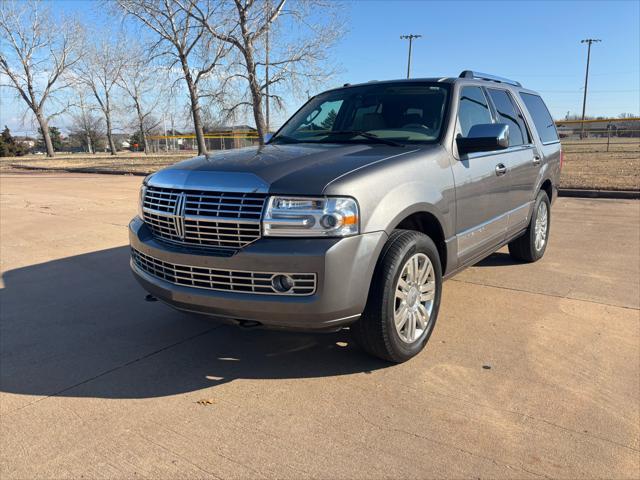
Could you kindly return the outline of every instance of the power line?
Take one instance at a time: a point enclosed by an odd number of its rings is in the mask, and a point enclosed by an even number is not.
[[[613,89],[611,90],[592,90],[588,93],[594,94],[595,93],[623,93],[636,92],[640,92],[640,89]],[[582,92],[582,89],[568,90],[548,90],[540,89],[539,92],[550,93],[569,93],[573,94]]]
[[[529,77],[553,78],[558,77],[575,77],[581,75],[580,73],[562,74],[548,74],[526,73],[508,73],[508,78]],[[616,75],[637,74],[640,70],[630,70],[628,71],[619,71],[615,72],[611,71],[595,73],[589,74],[592,76],[611,76]]]

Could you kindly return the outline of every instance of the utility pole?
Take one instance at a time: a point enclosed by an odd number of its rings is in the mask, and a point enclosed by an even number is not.
[[[175,151],[176,149],[175,140],[176,142],[175,136],[175,132],[174,115],[172,111],[171,116],[171,125],[172,145],[172,150]]]
[[[592,43],[597,43],[602,41],[598,39],[587,38],[582,40],[581,39],[581,43],[586,43],[588,46],[587,60],[586,67],[585,79],[584,90],[583,103],[582,114],[581,133],[580,138],[583,139],[584,137],[584,126],[586,107],[588,80],[590,60],[590,51]]]
[[[401,34],[400,39],[405,39],[409,40],[408,62],[407,67],[407,79],[410,78],[411,63],[412,51],[412,43],[413,39],[421,38],[422,36],[423,35],[415,34],[410,34],[408,35],[402,35]]]
[[[165,151],[168,152],[168,139],[166,117],[164,113],[163,116],[163,125],[164,133],[165,147]]]

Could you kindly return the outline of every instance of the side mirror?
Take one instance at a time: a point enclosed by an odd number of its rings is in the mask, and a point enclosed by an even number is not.
[[[273,133],[269,133],[271,132],[264,134],[264,142],[265,144],[269,142],[273,136]]]
[[[501,123],[493,124],[479,124],[472,126],[468,133],[467,137],[457,136],[456,141],[459,154],[462,155],[475,152],[483,152],[499,150],[508,148],[509,144],[509,125]]]

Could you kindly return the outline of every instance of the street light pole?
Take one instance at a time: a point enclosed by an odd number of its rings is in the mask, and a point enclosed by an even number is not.
[[[408,35],[402,35],[401,34],[400,39],[408,39],[409,41],[408,61],[407,68],[407,79],[410,78],[411,63],[412,51],[412,43],[413,39],[421,38],[422,36],[423,35],[415,34],[410,34]]]
[[[592,43],[597,43],[602,41],[599,39],[595,39],[589,38],[581,40],[581,43],[586,43],[588,46],[587,59],[586,68],[584,89],[583,104],[581,122],[581,133],[580,138],[583,139],[584,137],[584,126],[586,107],[588,80],[590,60],[590,51]]]

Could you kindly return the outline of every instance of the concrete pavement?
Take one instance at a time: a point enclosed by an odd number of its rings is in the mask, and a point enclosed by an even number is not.
[[[365,356],[351,342],[347,332],[316,335],[238,329],[176,312],[158,302],[149,303],[129,272],[126,225],[135,212],[140,178],[73,174],[7,174],[0,178],[0,258],[3,285],[0,307],[0,478],[152,477],[157,478],[539,478],[640,478],[640,201],[559,199],[552,210],[551,240],[544,260],[532,265],[513,264],[503,250],[446,283],[437,327],[425,351],[408,363],[393,367]]]

